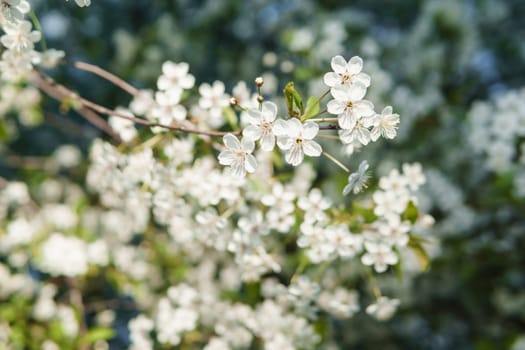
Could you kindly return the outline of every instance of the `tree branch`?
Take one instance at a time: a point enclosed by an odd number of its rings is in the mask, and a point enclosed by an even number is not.
[[[240,131],[224,131],[202,130],[176,125],[166,125],[131,116],[105,107],[95,103],[80,96],[76,93],[64,86],[56,82],[50,77],[40,70],[36,70],[32,77],[32,82],[43,91],[52,97],[60,101],[66,98],[79,102],[82,106],[104,115],[117,117],[129,120],[135,123],[150,127],[159,127],[175,131],[211,136],[223,136],[229,133],[236,135],[240,134]]]
[[[139,90],[117,76],[99,67],[88,63],[77,61],[73,62],[67,64],[69,64],[77,69],[90,72],[112,83],[128,93],[133,96],[137,96],[140,92]]]

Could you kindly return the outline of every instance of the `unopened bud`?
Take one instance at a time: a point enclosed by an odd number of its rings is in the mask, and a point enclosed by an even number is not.
[[[258,103],[263,103],[264,99],[264,97],[260,95],[256,97],[258,98],[257,99]]]
[[[257,77],[255,80],[255,85],[259,88],[263,86],[264,82],[264,81],[263,77]]]
[[[235,97],[231,97],[229,102],[231,106],[236,106],[238,105],[238,101]]]

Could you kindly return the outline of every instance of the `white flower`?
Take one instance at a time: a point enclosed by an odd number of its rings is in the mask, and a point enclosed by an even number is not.
[[[378,298],[376,302],[370,305],[366,308],[366,312],[371,315],[375,317],[379,320],[387,320],[391,318],[395,312],[400,302],[398,299],[390,299],[387,297],[381,296],[383,297]]]
[[[161,124],[166,125],[171,125],[173,121],[182,121],[186,118],[187,112],[183,106],[179,104],[181,94],[181,90],[174,90],[162,91],[156,92],[155,96],[156,106],[152,109],[151,116]],[[166,130],[162,128],[158,128],[164,131]]]
[[[391,106],[386,106],[381,113],[375,116],[372,129],[370,135],[372,141],[375,141],[381,136],[388,139],[393,139],[397,134],[397,126],[399,123],[399,114],[394,114]]]
[[[422,165],[419,163],[408,164],[406,163],[402,165],[403,173],[407,180],[408,185],[410,189],[414,191],[418,189],[422,185],[426,182],[426,178],[422,170]]]
[[[253,173],[258,165],[255,158],[251,153],[253,152],[255,145],[253,141],[245,138],[243,138],[241,143],[233,134],[227,134],[222,138],[227,149],[221,152],[218,157],[220,164],[230,166],[234,175],[241,177],[245,176],[246,172]]]
[[[400,216],[398,215],[389,215],[386,222],[378,224],[378,230],[381,234],[387,238],[390,243],[402,247],[408,245],[409,239],[408,233],[412,227],[408,221],[401,221]]]
[[[332,87],[339,85],[348,85],[356,83],[362,84],[366,87],[370,86],[371,78],[367,74],[362,72],[363,60],[357,56],[352,57],[348,62],[341,56],[337,55],[331,59],[331,65],[333,72],[326,73],[324,76],[324,82],[327,86]]]
[[[30,4],[26,1],[22,0],[0,0],[0,14],[8,21],[12,22],[19,21],[23,20],[24,15],[30,11]]]
[[[250,125],[243,130],[243,136],[255,141],[261,139],[261,148],[265,151],[273,151],[275,144],[275,136],[272,131],[273,127],[273,123],[277,115],[277,107],[275,103],[267,101],[262,104],[262,111],[255,109],[248,110],[249,120]]]
[[[362,264],[369,266],[373,265],[376,272],[380,273],[385,271],[389,265],[395,265],[398,261],[398,257],[392,250],[390,246],[383,243],[369,242],[365,242],[365,246],[366,252],[361,258]]]
[[[327,107],[328,112],[338,116],[338,120],[339,126],[343,129],[352,129],[355,125],[357,121],[364,117],[370,117],[374,115],[374,105],[369,101],[362,99],[366,93],[366,88],[361,82],[347,86],[335,86],[330,91],[334,99],[328,102]]]
[[[52,68],[58,65],[59,61],[65,56],[65,52],[60,50],[53,49],[49,49],[41,53],[36,53],[39,55],[38,62],[39,65],[45,68]]]
[[[80,7],[85,7],[90,6],[91,2],[91,0],[75,0],[76,4]],[[65,0],[67,1],[69,0]]]
[[[222,109],[229,106],[229,96],[225,92],[225,87],[223,82],[219,81],[215,81],[212,86],[206,83],[200,85],[199,90],[201,97],[199,100],[199,107],[206,110],[209,110],[210,115],[213,119],[217,119],[222,117]]]
[[[322,148],[317,142],[313,141],[319,130],[318,124],[311,122],[307,122],[303,124],[296,118],[292,118],[287,121],[279,120],[274,124],[274,132],[278,137],[278,145],[282,150],[286,151],[285,156],[285,161],[294,166],[299,165],[303,160],[305,154],[309,156],[316,157],[320,156],[322,152]]]
[[[157,82],[157,86],[159,90],[173,90],[181,92],[185,89],[190,89],[194,86],[195,82],[195,77],[189,73],[189,66],[187,62],[182,62],[178,64],[170,61],[166,61],[162,66],[162,70],[163,74],[158,78]]]
[[[368,129],[372,124],[372,118],[365,118],[363,119],[357,120],[355,124],[352,128],[348,129],[339,130],[339,135],[340,139],[343,144],[352,144],[356,142],[356,141],[363,145],[367,145],[370,141],[370,130]]]
[[[357,172],[350,174],[348,178],[348,184],[344,187],[343,191],[343,195],[348,195],[352,190],[355,195],[363,190],[362,189],[367,187],[366,181],[369,179],[369,175],[367,173],[369,166],[368,162],[365,160],[360,163],[360,164]]]
[[[137,135],[137,131],[134,126],[134,123],[130,120],[117,116],[110,116],[108,121],[110,125],[119,135],[123,142],[127,142],[131,141]],[[123,107],[119,107],[115,110],[121,114],[128,115],[131,117],[134,115],[126,109],[122,108]]]
[[[87,246],[83,241],[75,237],[66,237],[59,233],[54,233],[42,244],[41,251],[41,261],[39,265],[41,270],[55,276],[62,275],[72,277],[85,274],[88,269],[88,263]]]
[[[38,31],[31,31],[32,27],[31,23],[27,21],[22,21],[15,23],[8,22],[2,27],[6,34],[1,37],[0,41],[7,49],[17,51],[29,51],[34,49],[34,43],[39,41],[41,37],[41,33]]]

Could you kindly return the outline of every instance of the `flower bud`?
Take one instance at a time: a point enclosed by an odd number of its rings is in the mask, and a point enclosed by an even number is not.
[[[264,82],[264,81],[263,77],[257,77],[255,80],[255,85],[259,88],[263,86]]]

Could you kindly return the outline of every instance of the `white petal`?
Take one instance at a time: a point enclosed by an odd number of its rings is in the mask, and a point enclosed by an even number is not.
[[[276,104],[270,101],[265,101],[264,103],[263,101],[262,112],[265,120],[269,122],[273,122],[275,119],[277,115],[278,109]]]
[[[225,150],[221,152],[218,157],[219,163],[223,165],[230,165],[234,163],[236,161],[237,157],[232,151],[229,150]]]
[[[321,147],[317,142],[309,140],[305,140],[304,142],[303,140],[303,150],[306,155],[313,157],[318,157],[320,156],[322,152],[322,148]]]
[[[300,136],[302,132],[303,128],[303,124],[296,118],[292,118],[288,120],[287,125],[287,135],[290,137],[294,138]]]
[[[353,101],[358,101],[362,99],[365,95],[367,90],[365,86],[359,83],[354,83],[356,84],[352,84],[348,85],[348,95],[352,102]]]
[[[381,135],[380,129],[379,127],[375,127],[371,130],[370,135],[370,137],[373,142],[377,141]]]
[[[344,188],[342,193],[344,197],[345,196],[348,195],[352,189],[352,185],[351,187],[348,183]]]
[[[285,155],[285,160],[290,164],[294,166],[296,166],[303,162],[304,156],[304,155],[302,147],[296,144],[294,146],[289,149]]]
[[[393,110],[392,106],[386,106],[381,113],[383,115],[389,115],[393,114]]]
[[[347,64],[346,60],[342,57],[342,56],[338,55],[334,57],[333,57],[331,61],[331,66],[334,72],[340,74],[341,74],[345,73]]]
[[[310,140],[314,138],[318,133],[319,129],[319,125],[317,123],[313,122],[309,122],[307,121],[303,126],[302,137],[305,139]]]
[[[254,141],[248,138],[243,138],[241,142],[242,144],[242,149],[248,153],[252,153],[255,147],[255,145]]]
[[[262,117],[262,113],[257,109],[249,109],[247,112],[251,120],[250,119],[250,123],[257,124],[261,122]],[[253,119],[253,123],[252,121]]]
[[[373,103],[367,100],[360,100],[362,101],[357,101],[355,104],[355,108],[356,112],[358,115],[367,117],[372,115],[376,112],[374,112],[374,107]]]
[[[328,113],[336,115],[343,113],[346,107],[346,104],[341,101],[337,100],[333,99],[335,100],[330,100],[327,105],[327,109]]]
[[[359,56],[355,56],[351,58],[346,66],[347,69],[350,74],[353,75],[360,73],[362,69],[363,65],[363,61]]]
[[[334,72],[329,72],[325,74],[323,80],[326,86],[327,85],[329,87],[333,87],[341,82],[341,78],[340,75]]]
[[[227,148],[235,150],[239,150],[241,149],[241,145],[238,139],[232,134],[227,134],[223,136],[223,141]]]
[[[361,144],[366,145],[369,143],[370,139],[370,133],[368,129],[361,127],[357,128],[356,128],[355,132],[358,140]]]
[[[277,142],[277,143],[280,149],[284,150],[288,150],[294,145],[294,141],[293,139],[286,136],[285,136],[278,137]]]
[[[244,166],[247,172],[252,173],[256,170],[257,166],[257,162],[254,156],[250,154],[246,157]]]
[[[246,171],[244,162],[240,161],[242,162],[237,161],[231,165],[232,173],[235,176],[239,177],[243,177],[246,175]]]
[[[288,126],[285,120],[281,119],[277,119],[273,124],[273,126],[272,131],[274,135],[279,136],[286,135],[287,133],[287,128]]]
[[[271,134],[265,134],[261,139],[261,146],[262,150],[268,152],[273,150],[275,145],[275,136]]]
[[[262,137],[262,129],[254,125],[249,125],[244,129],[242,133],[244,137],[255,141]]]
[[[348,91],[347,93],[348,86],[344,86],[338,85],[330,89],[331,94],[334,98],[335,99],[346,103],[348,100]]]
[[[341,128],[350,130],[354,128],[358,117],[353,111],[354,110],[348,110],[338,116],[338,123]]]
[[[367,74],[362,72],[352,77],[352,81],[360,83],[367,87],[369,87],[371,83],[371,77]]]

